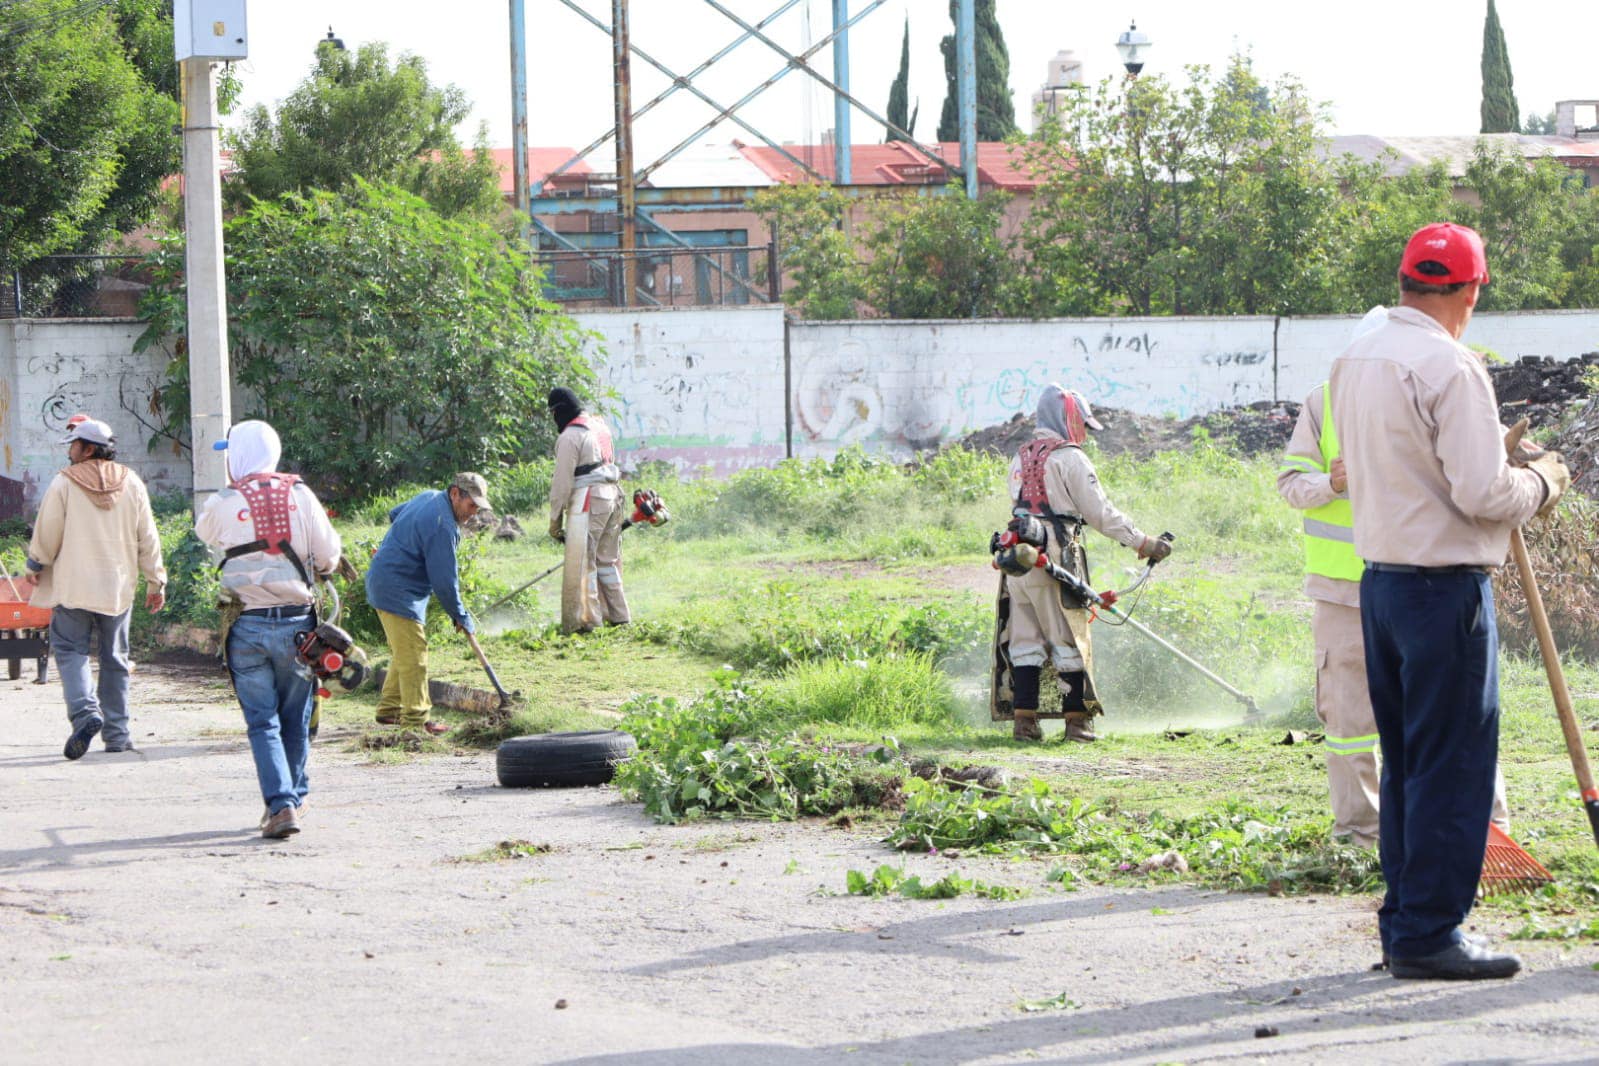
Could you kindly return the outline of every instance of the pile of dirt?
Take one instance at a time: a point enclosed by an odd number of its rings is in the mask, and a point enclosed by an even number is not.
[[[1559,432],[1554,445],[1564,452],[1580,487],[1591,494],[1599,490],[1599,397],[1590,398],[1584,379],[1590,369],[1599,365],[1599,351],[1569,361],[1531,356],[1489,368],[1500,404],[1501,420],[1506,426],[1526,416],[1533,428]],[[1130,452],[1140,458],[1191,446],[1197,435],[1206,435],[1225,449],[1248,457],[1284,451],[1301,408],[1299,403],[1263,401],[1182,420],[1142,415],[1111,407],[1096,407],[1095,414],[1106,428],[1092,435],[1101,453],[1112,456]],[[1034,417],[1018,414],[1006,422],[975,431],[958,441],[958,447],[1011,457],[1033,435],[1036,425]]]
[[[1105,428],[1091,434],[1101,454],[1109,456],[1131,453],[1142,459],[1160,452],[1190,448],[1199,430],[1225,448],[1247,456],[1280,452],[1286,446],[1299,411],[1299,404],[1266,401],[1182,420],[1144,415],[1112,407],[1095,407],[1095,415]],[[1007,422],[973,432],[958,442],[958,447],[1006,456],[1014,455],[1021,445],[1032,438],[1037,423],[1033,417],[1019,414]]]

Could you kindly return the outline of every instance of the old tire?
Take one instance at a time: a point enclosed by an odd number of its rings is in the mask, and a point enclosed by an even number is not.
[[[604,784],[612,779],[616,765],[629,759],[638,749],[632,734],[613,730],[599,730],[535,735],[508,739],[498,746],[496,758],[497,777],[501,787],[565,787]]]

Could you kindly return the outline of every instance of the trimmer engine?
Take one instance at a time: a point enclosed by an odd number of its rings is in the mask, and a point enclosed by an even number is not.
[[[325,699],[331,695],[330,690],[320,683],[336,680],[345,691],[353,691],[366,681],[370,671],[364,651],[356,646],[350,635],[343,629],[331,623],[321,623],[315,630],[295,632],[295,638],[299,661],[310,669],[319,683],[318,695]]]

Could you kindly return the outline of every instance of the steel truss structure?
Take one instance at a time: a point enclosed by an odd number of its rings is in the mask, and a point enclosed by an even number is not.
[[[552,0],[611,38],[615,123],[533,186],[528,173],[528,128],[525,0],[509,0],[512,82],[515,206],[531,218],[528,243],[547,242],[571,254],[589,252],[545,222],[540,216],[581,213],[615,216],[616,254],[594,265],[603,285],[622,304],[660,302],[638,283],[641,230],[645,246],[692,250],[697,246],[655,218],[657,211],[729,210],[742,207],[757,189],[744,187],[654,188],[646,184],[653,173],[726,120],[777,152],[813,180],[826,180],[813,167],[741,117],[739,111],[795,70],[825,87],[834,99],[835,185],[852,188],[851,118],[857,110],[874,124],[915,144],[911,135],[849,93],[848,31],[889,1],[869,0],[852,16],[848,0],[831,0],[832,31],[802,52],[793,53],[767,35],[768,27],[804,0],[779,0],[774,11],[752,24],[719,0],[699,0],[740,32],[687,73],[680,74],[630,39],[629,0],[611,0],[611,21],[607,24],[573,0]],[[975,0],[958,0],[956,28],[960,160],[953,164],[932,147],[917,143],[917,148],[954,177],[963,178],[966,196],[977,196],[975,76]],[[681,89],[711,108],[714,116],[655,160],[638,168],[634,150],[633,125]],[[783,65],[726,107],[702,90],[695,81],[740,47],[753,43],[777,53]],[[558,198],[546,193],[546,184],[613,140],[615,144],[615,195]],[[640,108],[633,108],[631,67],[634,56],[667,78],[670,84]],[[761,299],[776,286],[761,291],[746,278],[726,276],[727,290]],[[815,69],[811,60],[832,45],[832,79]],[[697,270],[725,276],[727,269],[721,258],[705,255]]]

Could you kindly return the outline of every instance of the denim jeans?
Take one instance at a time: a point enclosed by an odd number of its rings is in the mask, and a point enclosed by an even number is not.
[[[1378,916],[1383,948],[1395,958],[1411,959],[1443,951],[1461,939],[1459,927],[1473,906],[1482,868],[1494,798],[1500,710],[1497,667],[1498,644],[1492,586],[1487,573],[1413,574],[1366,570],[1361,582],[1361,607],[1368,685],[1382,752],[1380,792],[1380,859],[1388,890]]]
[[[129,743],[128,700],[130,667],[129,644],[129,625],[131,610],[115,616],[59,606],[53,609],[50,627],[50,641],[62,682],[69,717],[75,730],[96,715],[104,719],[103,740],[107,746],[116,747]],[[97,634],[99,641],[99,676],[97,686],[93,681],[89,660],[91,637]]]
[[[232,626],[227,641],[227,662],[233,685],[242,709],[263,800],[273,814],[289,806],[298,807],[308,793],[307,766],[313,683],[305,667],[297,665],[294,632],[311,627],[308,613],[282,618],[243,614]]]

